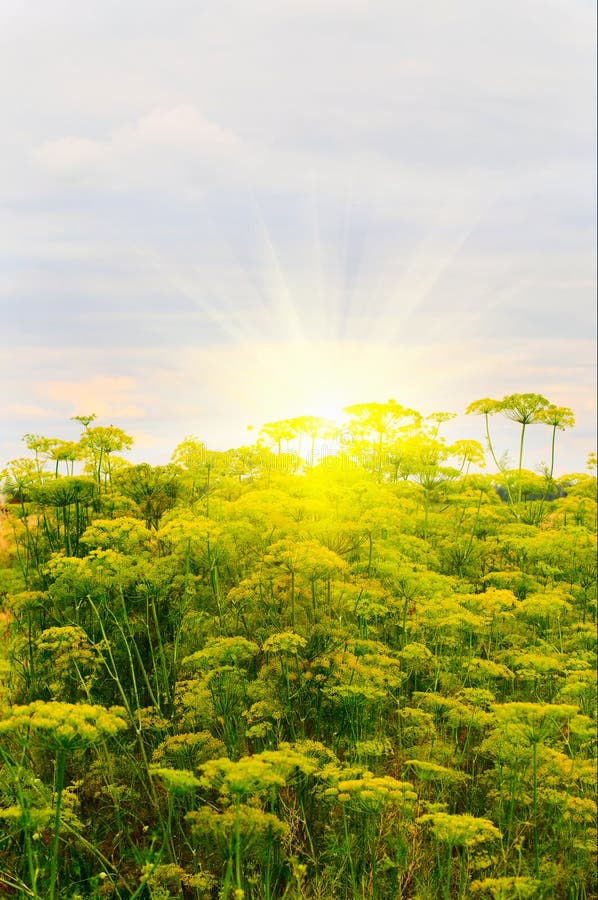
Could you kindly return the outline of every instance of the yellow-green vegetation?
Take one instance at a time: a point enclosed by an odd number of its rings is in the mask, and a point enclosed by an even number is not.
[[[467,412],[481,416],[488,454],[477,440],[446,441],[441,434],[448,412],[426,417],[393,401],[348,406],[344,428],[310,415],[267,424],[253,446],[217,453],[191,437],[178,446],[167,466],[131,465],[120,455],[131,447],[131,438],[120,429],[95,425],[93,416],[79,416],[83,431],[79,442],[25,435],[29,455],[6,464],[0,482],[6,500],[0,527],[0,896],[49,900],[105,897],[120,900],[388,900],[476,899],[589,900],[596,895],[596,659],[596,478],[587,471],[555,477],[556,433],[574,425],[573,414],[537,393],[472,402]],[[524,467],[530,427],[549,429],[550,460],[531,471]],[[491,432],[494,415],[508,419],[517,448],[517,465],[504,464]]]

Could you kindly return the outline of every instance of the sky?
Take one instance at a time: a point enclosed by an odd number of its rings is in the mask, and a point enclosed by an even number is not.
[[[392,399],[423,412],[453,411],[458,435],[482,438],[482,421],[462,415],[471,400],[530,391],[575,410],[578,426],[558,437],[557,470],[581,472],[596,443],[596,136],[595,7],[587,0],[130,0],[0,0],[0,233],[0,465],[27,452],[21,439],[27,432],[72,439],[79,433],[70,416],[96,412],[98,424],[119,426],[136,438],[131,460],[164,463],[185,435],[195,435],[216,450],[251,442],[264,422],[304,414],[334,416],[346,404]],[[529,466],[548,455],[549,429],[531,430]],[[499,449],[515,453],[519,433],[504,425]]]

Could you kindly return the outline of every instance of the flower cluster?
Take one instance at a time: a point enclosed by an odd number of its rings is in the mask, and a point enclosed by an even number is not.
[[[49,702],[35,701],[26,705],[16,705],[12,707],[9,714],[0,721],[0,733],[23,735],[26,741],[29,732],[34,732],[45,745],[61,750],[74,750],[95,744],[106,738],[115,736],[118,732],[126,730],[125,711],[119,707],[108,709],[100,706],[83,703],[73,704],[53,701]]]
[[[344,772],[340,770],[336,774],[329,771],[329,777],[334,783],[323,791],[324,797],[334,800],[356,811],[371,813],[378,813],[387,807],[404,808],[409,808],[417,801],[417,795],[409,782],[401,782],[390,776],[375,777],[372,772],[365,770],[357,776],[350,770]]]
[[[448,844],[454,847],[464,847],[470,849],[477,846],[502,839],[502,835],[491,820],[484,818],[480,818],[465,814],[457,815],[440,812],[419,816],[416,821],[420,825],[428,826],[435,839],[440,843]]]

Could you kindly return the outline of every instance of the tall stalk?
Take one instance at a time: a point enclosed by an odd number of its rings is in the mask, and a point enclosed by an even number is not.
[[[60,828],[60,820],[63,792],[64,780],[66,761],[66,751],[63,749],[58,749],[56,757],[56,771],[55,782],[56,804],[54,822],[54,831],[51,854],[50,879],[48,900],[54,900],[56,890]]]
[[[522,422],[522,426],[520,438],[519,454],[518,465],[518,494],[517,498],[518,506],[521,502],[522,490],[521,477],[523,457],[524,441],[526,426],[526,421]]]

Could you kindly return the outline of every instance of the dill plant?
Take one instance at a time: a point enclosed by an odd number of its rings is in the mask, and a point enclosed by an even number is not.
[[[2,623],[0,650],[0,802],[3,890],[26,895],[64,897],[113,895],[120,900],[224,898],[307,900],[475,898],[589,900],[595,888],[593,841],[595,834],[595,477],[580,472],[554,479],[554,460],[538,476],[523,467],[527,426],[543,423],[555,432],[570,423],[569,412],[522,394],[478,402],[469,409],[490,418],[512,408],[520,426],[520,454],[513,470],[489,448],[499,471],[493,476],[472,471],[484,461],[477,442],[446,443],[439,433],[445,414],[424,417],[393,402],[353,407],[335,459],[301,462],[298,442],[317,433],[319,423],[287,419],[263,433],[276,445],[218,453],[191,439],[175,451],[174,467],[125,467],[116,455],[128,442],[112,430],[95,431],[84,416],[85,440],[78,450],[34,434],[26,438],[33,460],[15,460],[5,469],[10,505],[0,524],[9,544],[0,543]],[[122,722],[114,734],[92,728],[102,709]],[[72,463],[80,451],[88,474],[74,477]]]
[[[466,814],[454,815],[443,812],[435,812],[418,817],[417,824],[427,829],[438,848],[437,868],[443,899],[448,900],[455,895],[460,900],[465,894],[467,876],[476,856],[485,850],[487,845],[502,840],[502,834],[489,819],[474,817]],[[453,849],[458,849],[459,861],[459,871],[457,891],[453,891]],[[443,860],[442,847],[445,851]]]
[[[331,785],[322,789],[323,799],[333,803],[340,811],[343,839],[343,854],[350,873],[351,896],[355,898],[381,898],[388,895],[389,889],[394,893],[399,891],[400,880],[405,843],[406,823],[410,820],[417,797],[410,782],[402,782],[390,776],[375,777],[371,771],[354,768],[327,767],[322,773],[323,784]],[[380,871],[379,858],[382,854],[386,860],[386,879]],[[388,872],[393,875],[388,882]]]
[[[27,746],[32,736],[43,747],[55,753],[53,829],[47,890],[48,900],[54,900],[57,884],[60,829],[66,762],[68,754],[94,745],[127,729],[122,710],[114,708],[110,710],[89,704],[35,701],[26,705],[16,705],[11,708],[9,714],[0,719],[0,734],[12,736],[16,742]],[[30,860],[30,873],[34,869]]]

